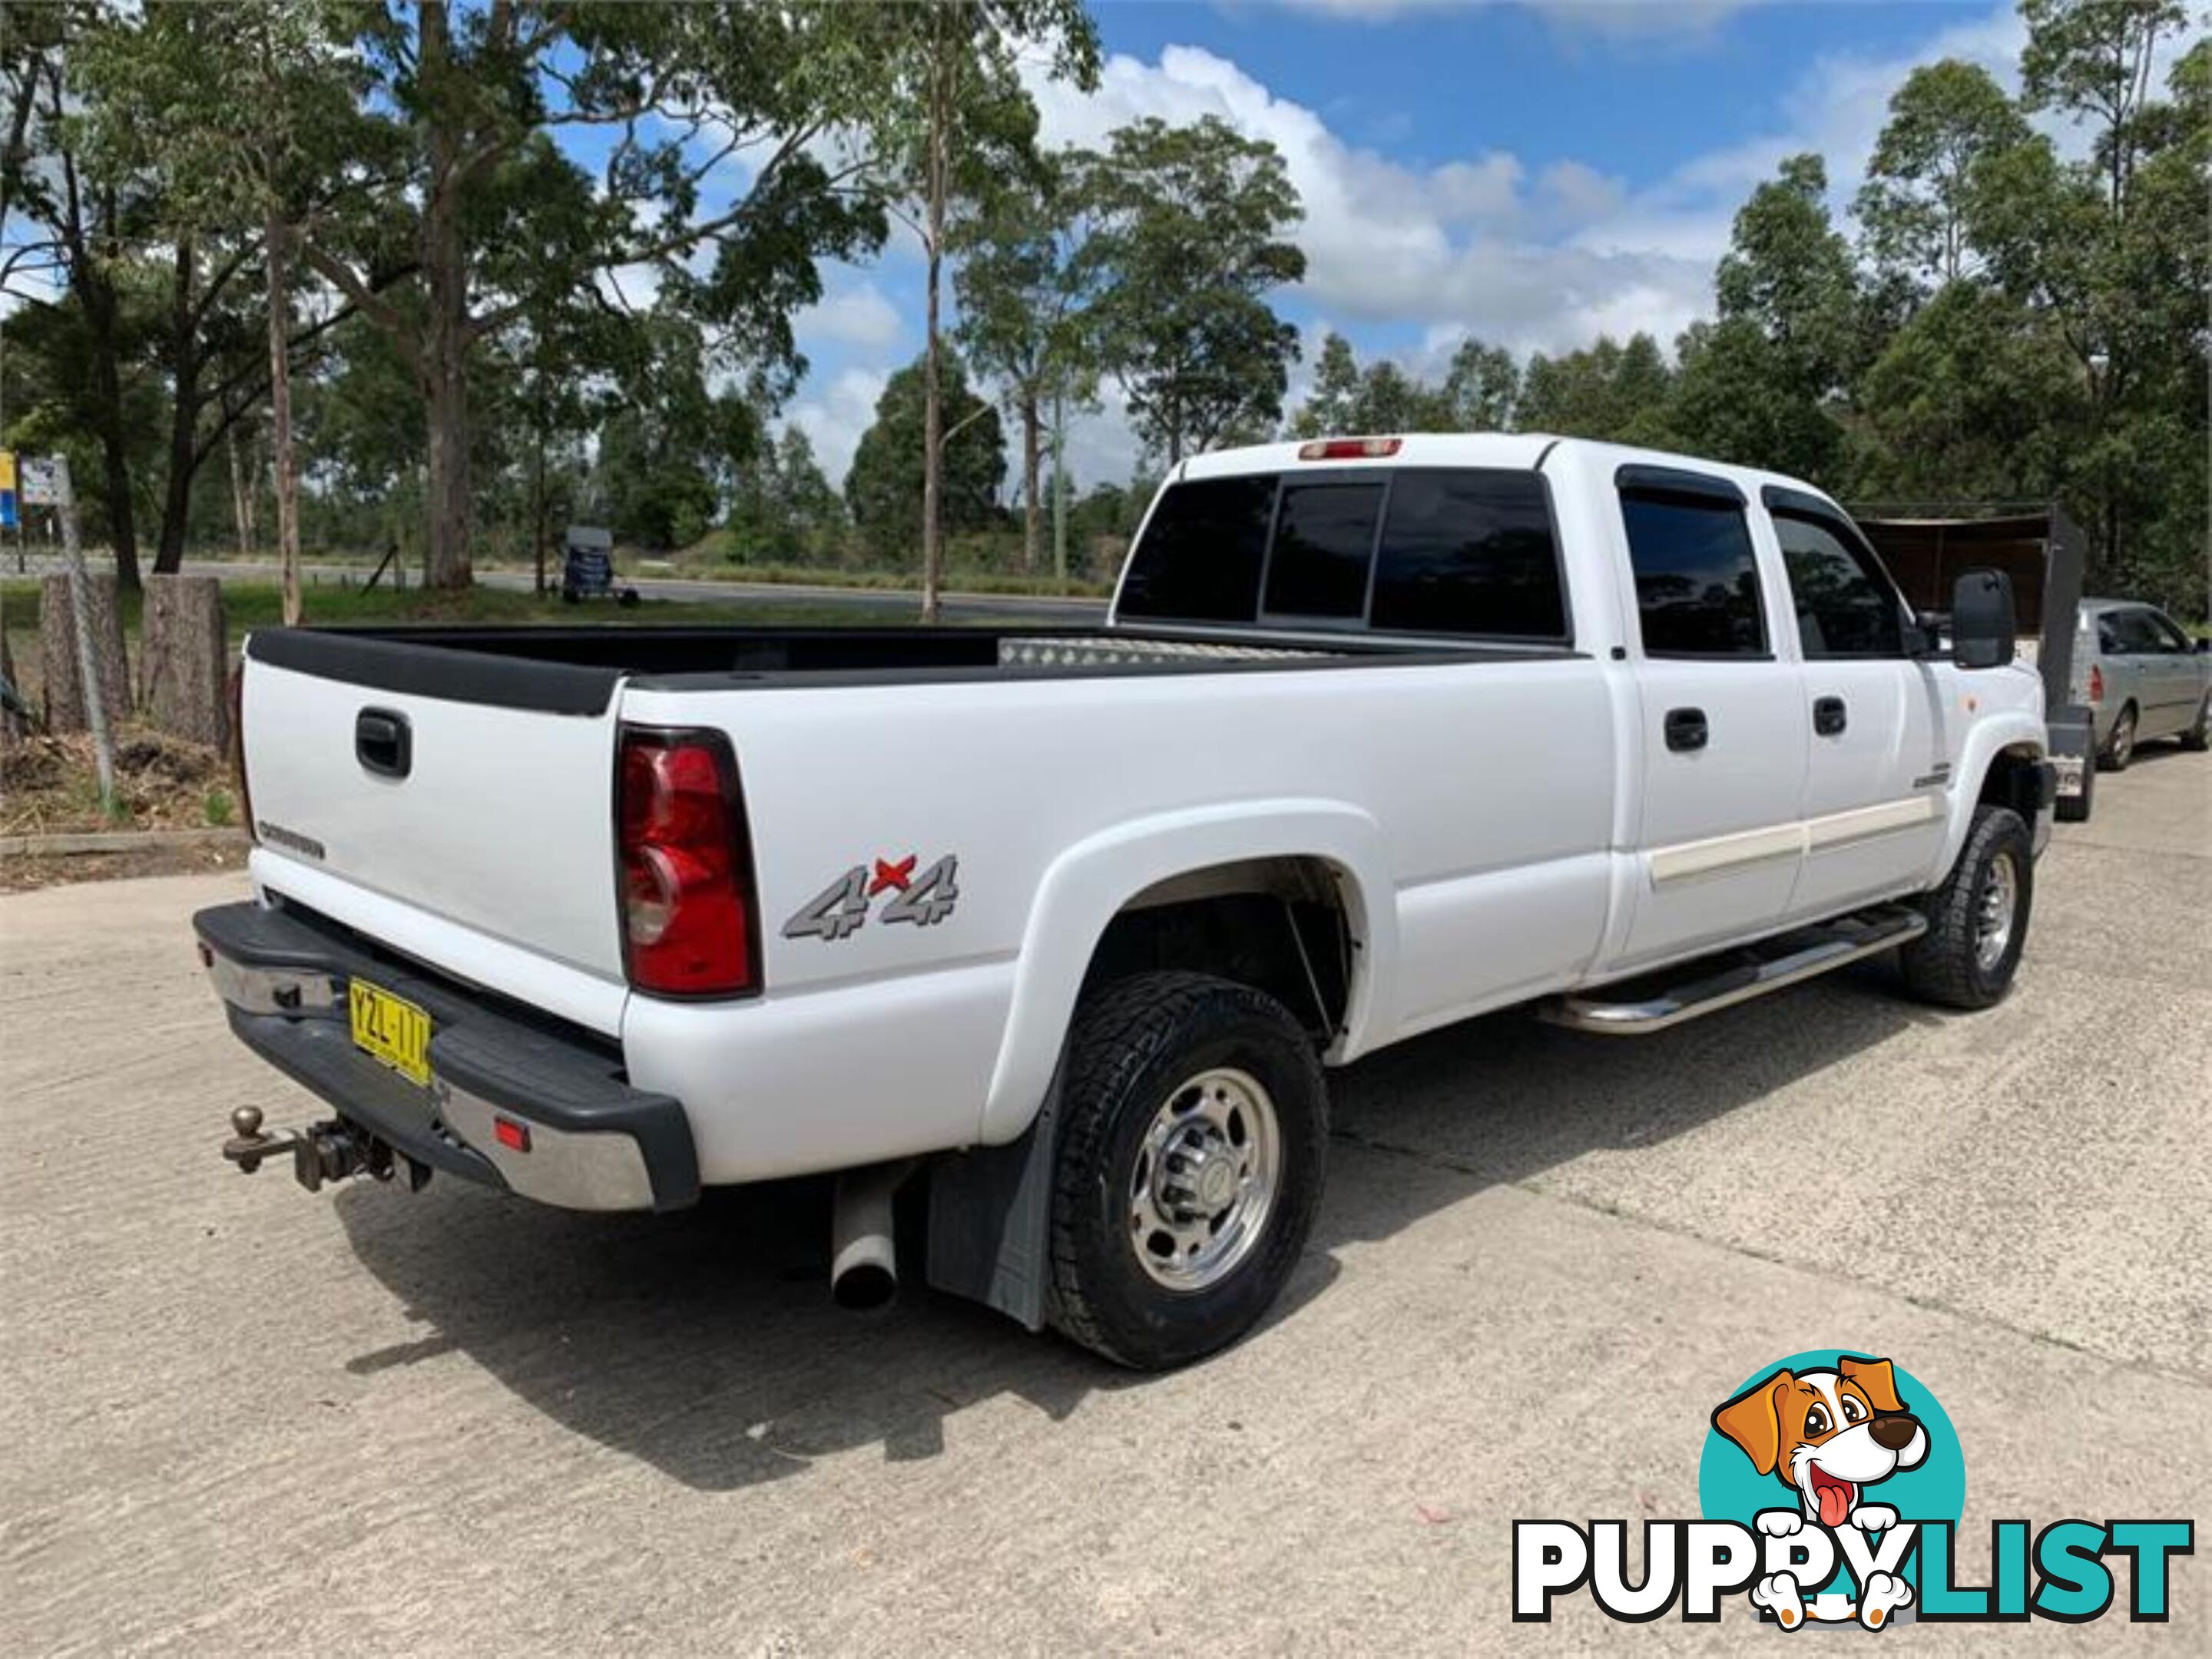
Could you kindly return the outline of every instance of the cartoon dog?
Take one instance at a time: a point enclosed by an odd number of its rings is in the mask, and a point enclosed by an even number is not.
[[[1755,1519],[1761,1534],[1779,1537],[1796,1534],[1809,1518],[1831,1530],[1847,1524],[1872,1534],[1896,1525],[1895,1509],[1863,1501],[1865,1489],[1899,1471],[1917,1467],[1928,1456],[1929,1437],[1897,1395],[1891,1361],[1839,1355],[1836,1370],[1777,1371],[1716,1409],[1712,1425],[1745,1453],[1762,1475],[1773,1474],[1799,1496],[1799,1508],[1761,1510]],[[1912,1601],[1911,1587],[1893,1573],[1875,1572],[1861,1589],[1856,1616],[1870,1630],[1886,1622],[1891,1611]],[[1803,1602],[1794,1576],[1785,1572],[1764,1577],[1751,1594],[1753,1602],[1771,1608],[1786,1630],[1804,1623]]]

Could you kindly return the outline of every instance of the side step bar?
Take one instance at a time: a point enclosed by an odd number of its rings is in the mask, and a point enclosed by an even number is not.
[[[1885,905],[1730,951],[1586,993],[1551,999],[1539,1006],[1539,1016],[1551,1023],[1584,1031],[1626,1036],[1650,1034],[1808,979],[1909,942],[1926,932],[1929,922],[1920,910],[1904,905]]]

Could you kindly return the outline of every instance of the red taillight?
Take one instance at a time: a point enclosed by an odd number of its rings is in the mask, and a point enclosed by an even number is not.
[[[678,997],[732,996],[758,989],[752,876],[734,757],[721,733],[707,731],[623,727],[620,747],[617,813],[619,876],[625,959],[629,981],[640,990]]]
[[[1403,442],[1398,437],[1362,438],[1317,440],[1303,444],[1297,453],[1300,460],[1367,459],[1386,458],[1398,453]]]
[[[2104,680],[2100,665],[2092,664],[2087,685],[2088,702],[2098,704],[2103,701],[2105,694]]]
[[[527,1126],[503,1116],[494,1116],[494,1135],[501,1145],[514,1152],[526,1153],[531,1151],[531,1134]]]

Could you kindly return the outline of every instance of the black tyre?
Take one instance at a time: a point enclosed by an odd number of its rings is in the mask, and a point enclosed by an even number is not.
[[[2185,750],[2196,752],[2203,752],[2212,748],[2212,693],[2209,693],[2201,702],[2195,721],[2180,737],[2180,744]]]
[[[1079,1009],[1064,1066],[1052,1225],[1053,1323],[1066,1336],[1123,1366],[1158,1370],[1195,1360],[1237,1340],[1269,1309],[1297,1262],[1323,1188],[1328,1136],[1326,1089],[1314,1048],[1297,1020],[1278,1001],[1245,985],[1200,974],[1160,971],[1125,979],[1093,994]]]
[[[2010,808],[1984,803],[1977,807],[1965,844],[1946,882],[1920,900],[1930,926],[1925,933],[1902,949],[1901,963],[1906,983],[1917,996],[1941,1006],[1969,1010],[1984,1009],[2002,1000],[2010,988],[2027,931],[2032,910],[2034,864],[2030,831]]]
[[[2117,773],[2126,769],[2132,759],[2136,746],[2138,724],[2136,710],[2131,703],[2123,708],[2098,757],[2100,769]]]

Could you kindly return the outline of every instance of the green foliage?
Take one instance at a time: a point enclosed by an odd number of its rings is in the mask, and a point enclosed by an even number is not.
[[[1172,127],[1152,117],[1111,133],[1107,154],[1082,161],[1080,194],[1099,222],[1091,246],[1111,279],[1096,307],[1102,356],[1123,383],[1139,432],[1170,464],[1237,433],[1270,430],[1279,419],[1289,365],[1297,353],[1297,330],[1274,315],[1264,295],[1304,276],[1304,255],[1286,236],[1303,216],[1280,154],[1209,114],[1190,126]]]
[[[845,483],[845,495],[856,526],[873,555],[897,568],[911,567],[921,546],[925,365],[919,360],[891,375],[878,403],[875,421],[861,437]],[[969,390],[960,359],[948,352],[940,365],[945,428],[943,522],[950,533],[980,529],[994,523],[1006,468],[1002,428],[996,410]]]
[[[2085,388],[2059,341],[2029,313],[1992,289],[1957,282],[1944,288],[1895,333],[1856,388],[1859,412],[1849,475],[1854,493],[1876,499],[1899,501],[2034,501],[2050,498],[2063,477],[2068,451],[2085,416]]]
[[[1894,271],[1923,288],[1956,281],[1972,271],[1976,255],[1969,237],[1977,167],[1984,159],[2025,143],[2030,131],[2023,115],[1984,69],[1951,58],[1915,69],[1893,99],[1856,205],[1868,252],[1877,269]]]
[[[1668,404],[1674,377],[1655,339],[1638,331],[1624,346],[1602,335],[1594,346],[1555,358],[1532,356],[1518,392],[1517,420],[1524,429],[1613,441],[1664,447],[1669,441]]]
[[[620,542],[653,550],[673,550],[697,540],[717,521],[724,497],[742,469],[753,463],[762,447],[761,422],[754,404],[733,392],[710,392],[706,375],[707,358],[699,325],[684,317],[657,312],[647,318],[621,376],[619,403],[601,428],[589,510],[595,511]]]
[[[821,471],[806,433],[793,425],[738,472],[721,541],[724,559],[738,565],[790,565],[825,561],[836,556],[848,522],[844,505]]]
[[[1455,349],[1442,383],[1431,385],[1411,376],[1390,360],[1380,360],[1362,369],[1348,341],[1333,331],[1324,337],[1311,393],[1294,415],[1288,431],[1294,437],[1377,434],[1412,431],[1499,431],[1510,429],[1522,391],[1522,374],[1509,353],[1474,339],[1464,340]]]

